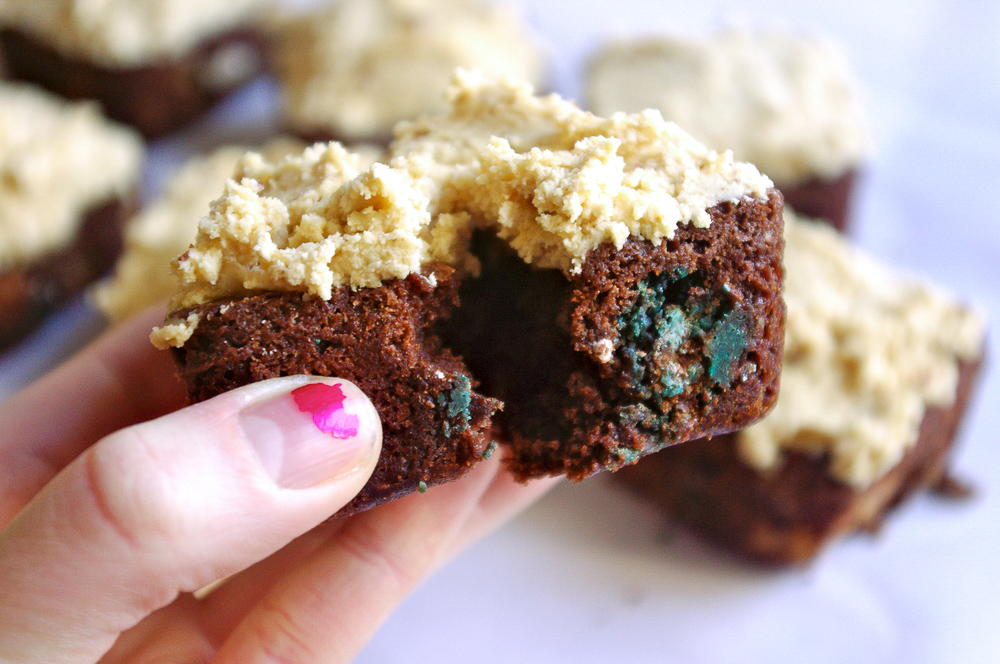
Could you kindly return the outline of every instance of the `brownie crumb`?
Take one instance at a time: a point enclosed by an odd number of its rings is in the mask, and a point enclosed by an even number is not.
[[[957,500],[964,501],[973,498],[977,492],[975,485],[968,481],[954,476],[950,471],[946,470],[938,480],[934,484],[930,485],[929,490],[933,495],[950,500]]]

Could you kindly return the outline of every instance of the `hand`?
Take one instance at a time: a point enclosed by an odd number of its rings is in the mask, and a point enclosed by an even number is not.
[[[552,480],[518,486],[495,459],[479,464],[467,477],[346,519],[326,520],[363,488],[378,456],[382,439],[375,409],[358,389],[346,381],[305,377],[280,378],[244,387],[187,408],[168,354],[152,349],[145,335],[161,313],[152,312],[112,332],[0,408],[0,661],[21,663],[148,662],[298,662],[349,662],[414,585],[466,545],[520,511],[548,488]]]

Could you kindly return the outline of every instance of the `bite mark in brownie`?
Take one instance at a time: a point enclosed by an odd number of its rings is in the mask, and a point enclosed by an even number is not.
[[[443,323],[446,342],[465,357],[474,375],[482,379],[484,392],[505,402],[507,408],[497,419],[511,440],[510,468],[520,479],[562,473],[578,481],[602,469],[616,469],[665,446],[746,426],[767,412],[776,398],[783,337],[781,195],[774,192],[768,200],[721,204],[711,210],[712,224],[707,230],[681,226],[673,238],[658,245],[631,239],[619,250],[604,244],[588,254],[580,275],[568,278],[560,271],[531,269],[498,240],[481,234],[473,247],[482,264],[482,277],[465,283],[460,291],[462,306]]]

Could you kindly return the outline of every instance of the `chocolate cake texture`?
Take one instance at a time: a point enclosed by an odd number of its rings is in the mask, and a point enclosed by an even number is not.
[[[306,298],[297,293],[264,293],[240,299],[218,301],[196,308],[200,321],[192,337],[174,353],[193,402],[206,399],[233,388],[274,377],[301,374],[333,376],[352,381],[371,398],[382,420],[383,451],[373,476],[363,490],[338,515],[350,514],[414,491],[456,478],[493,451],[489,420],[502,404],[480,394],[462,364],[428,329],[435,320],[447,315],[456,302],[454,270],[441,264],[427,275],[389,281],[377,289],[337,289],[329,300]]]

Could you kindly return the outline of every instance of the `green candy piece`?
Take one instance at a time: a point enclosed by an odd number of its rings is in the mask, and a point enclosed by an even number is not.
[[[741,309],[733,309],[725,314],[713,327],[709,333],[706,349],[706,353],[710,359],[708,374],[711,380],[717,384],[729,384],[733,381],[738,362],[749,341],[749,315]]]
[[[444,393],[438,395],[436,400],[439,407],[443,408],[446,418],[452,421],[445,421],[443,425],[443,432],[446,437],[450,437],[454,434],[464,432],[468,427],[470,416],[469,410],[472,399],[472,388],[470,378],[461,374],[455,377],[455,381],[451,389]]]

